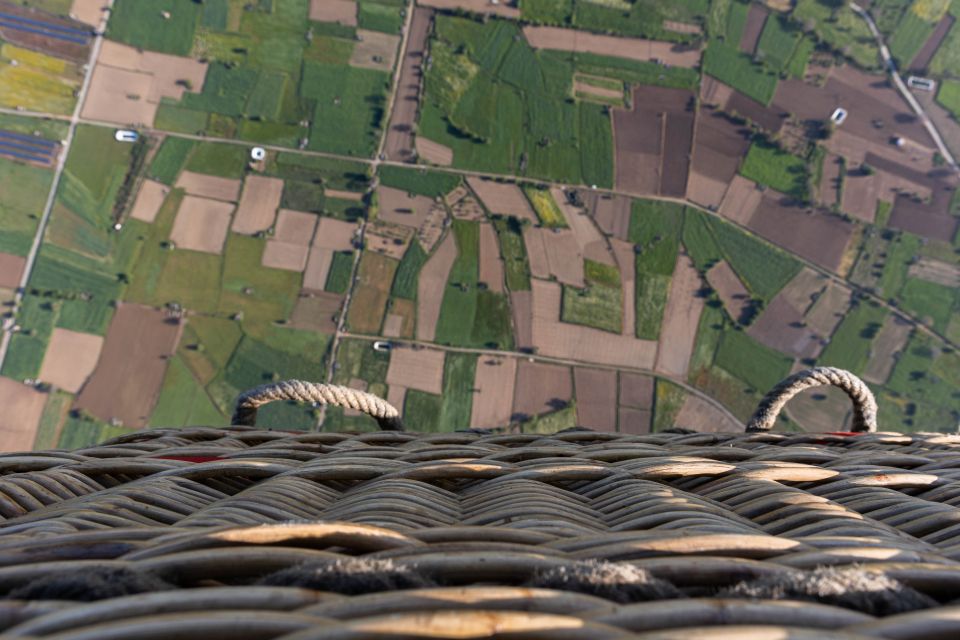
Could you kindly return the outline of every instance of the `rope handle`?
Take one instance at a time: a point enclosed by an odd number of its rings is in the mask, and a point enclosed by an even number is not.
[[[847,393],[853,403],[854,411],[853,432],[875,432],[877,428],[877,416],[878,408],[874,395],[865,383],[855,375],[848,371],[832,367],[817,367],[798,372],[788,377],[773,388],[761,401],[746,427],[746,432],[762,432],[771,430],[780,412],[787,402],[800,392],[810,388],[827,385],[838,387]]]
[[[288,380],[259,386],[243,393],[238,397],[231,424],[245,426],[255,426],[258,408],[271,402],[290,400],[307,403],[316,403],[353,409],[360,411],[376,419],[381,429],[387,431],[402,431],[403,427],[399,412],[394,406],[374,394],[342,386],[298,380]]]

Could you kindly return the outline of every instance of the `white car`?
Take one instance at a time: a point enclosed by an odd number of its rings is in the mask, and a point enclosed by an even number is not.
[[[848,113],[845,109],[837,107],[830,117],[830,119],[835,125],[840,125],[847,119]]]
[[[139,135],[136,131],[128,130],[123,130],[119,129],[115,131],[115,140],[121,142],[127,142],[131,143],[135,142],[139,139]]]

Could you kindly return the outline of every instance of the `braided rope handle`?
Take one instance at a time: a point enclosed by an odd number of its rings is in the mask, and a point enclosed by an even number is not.
[[[316,403],[353,409],[360,411],[376,419],[381,429],[388,431],[402,431],[403,427],[399,412],[394,406],[373,394],[343,386],[297,380],[288,380],[259,386],[243,393],[237,398],[236,405],[231,421],[232,425],[255,426],[258,408],[271,402],[290,400],[307,403]]]
[[[780,412],[787,402],[800,392],[810,388],[827,385],[838,387],[848,394],[854,405],[853,432],[875,432],[877,428],[877,404],[873,393],[861,379],[846,370],[830,367],[817,367],[801,371],[788,377],[773,388],[761,401],[746,427],[746,432],[757,432],[768,431],[773,427]]]

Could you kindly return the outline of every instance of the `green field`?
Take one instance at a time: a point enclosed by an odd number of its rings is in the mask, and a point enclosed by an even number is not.
[[[313,115],[313,122],[308,145],[310,149],[354,156],[370,156],[375,151],[385,116],[386,95],[390,80],[390,75],[379,71],[308,61],[304,63],[300,92],[303,98],[314,101],[316,105]]]
[[[0,157],[0,192],[3,196],[0,200],[0,252],[10,253],[20,256],[26,256],[32,244],[43,208],[53,177],[50,171]]]
[[[206,174],[221,177],[238,179],[243,177],[248,160],[249,150],[243,146],[234,144],[205,142],[198,144],[187,162],[185,169],[193,172]]]
[[[892,37],[887,41],[891,54],[897,61],[900,66],[907,67],[934,30],[935,23],[922,19],[913,10],[908,10],[904,14]]]
[[[687,395],[686,391],[681,387],[668,381],[658,378],[655,383],[654,416],[652,431],[656,432],[677,426],[684,426],[675,424],[675,419],[686,399]]]
[[[712,234],[724,257],[751,292],[759,298],[768,301],[801,270],[802,264],[792,256],[716,217],[707,217]]]
[[[923,431],[936,430],[954,432],[956,423],[956,389],[958,384],[957,373],[960,367],[957,355],[938,348],[931,338],[916,331],[896,364],[887,385],[888,393],[881,396],[880,421],[888,429],[919,430]]]
[[[95,445],[110,439],[133,432],[133,430],[109,425],[105,423],[72,414],[63,425],[57,444],[58,449],[76,450]]]
[[[675,267],[684,215],[684,206],[674,203],[643,200],[634,200],[628,236],[635,246],[635,263],[636,272],[635,281],[636,333],[638,338],[656,340],[659,336],[660,328],[669,290],[670,280]]]
[[[744,176],[760,184],[802,200],[808,198],[808,169],[804,160],[783,150],[775,144],[756,140],[751,146],[739,172]]]
[[[177,55],[186,56],[192,51],[193,39],[201,9],[201,4],[190,0],[152,0],[148,3],[137,0],[117,0],[113,5],[107,31],[107,37],[133,46]]]
[[[479,223],[455,220],[452,227],[456,240],[458,255],[450,272],[441,307],[440,315],[436,330],[436,342],[455,346],[512,349],[513,342],[509,307],[505,295],[492,293],[479,285]]]
[[[335,293],[343,294],[348,290],[352,273],[354,258],[353,252],[335,252],[333,257],[325,286],[325,290]]]
[[[392,287],[391,294],[396,297],[412,300],[416,300],[420,271],[427,260],[428,256],[421,246],[419,240],[413,239],[410,244],[397,270]]]
[[[932,327],[941,334],[945,333],[955,309],[960,301],[955,288],[950,287],[916,278],[909,278],[899,293],[899,300],[901,308],[911,314],[922,323]]]
[[[767,20],[757,45],[757,53],[762,62],[778,72],[785,70],[791,62],[802,36],[799,26],[789,21],[786,17],[772,13]]]
[[[568,23],[572,15],[574,0],[521,0],[520,5],[521,15],[524,20],[536,23],[563,25]]]
[[[853,60],[858,66],[868,69],[875,69],[879,67],[879,55],[875,41],[865,21],[854,13],[846,4],[833,4],[824,0],[797,0],[792,15],[799,23],[811,26],[818,39],[830,47]]]
[[[469,427],[473,400],[472,396],[476,366],[477,356],[469,354],[448,353],[445,358],[443,384],[443,393],[439,396],[412,389],[407,392],[404,410],[404,420],[409,429],[424,432],[446,432]]]
[[[748,384],[754,389],[762,393],[772,388],[789,374],[792,364],[792,359],[762,344],[741,331],[734,330],[724,332],[720,340],[715,359],[715,364]]]
[[[681,0],[674,2],[636,2],[632,3],[589,0],[575,0],[572,21],[577,28],[594,31],[616,33],[621,35],[643,37],[680,42],[690,41],[691,35],[668,30],[663,27],[664,19],[690,23],[701,22],[708,10],[708,2],[704,0]]]
[[[769,104],[775,93],[778,81],[778,77],[760,65],[754,63],[750,56],[729,45],[714,41],[708,45],[704,54],[704,68],[706,73],[733,87],[749,97],[764,105]]]
[[[530,290],[530,269],[522,234],[523,224],[514,217],[499,217],[494,218],[494,226],[498,235],[500,250],[504,261],[506,284],[509,291],[525,291]]]
[[[149,167],[148,176],[165,184],[172,185],[196,145],[196,141],[168,136],[161,145]]]
[[[404,22],[403,11],[406,3],[393,0],[359,0],[358,5],[358,28],[394,34],[400,32]]]
[[[402,190],[407,192],[434,198],[443,196],[452,191],[462,183],[459,175],[424,169],[409,169],[390,165],[380,166],[378,174],[382,185]]]
[[[861,373],[869,358],[872,341],[882,326],[888,312],[875,303],[862,301],[858,304],[853,305],[832,336],[829,343],[818,359],[819,365],[840,367],[856,373]]]
[[[954,118],[960,119],[960,81],[954,80],[948,80],[944,79],[940,84],[937,94],[937,101],[949,111],[953,114]]]
[[[610,266],[585,259],[584,263],[585,287],[581,289],[568,285],[563,286],[561,321],[588,326],[619,334],[622,330],[622,294],[619,269],[614,266]]]

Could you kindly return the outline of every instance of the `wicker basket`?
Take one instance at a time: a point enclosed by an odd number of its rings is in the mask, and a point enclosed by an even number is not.
[[[659,433],[640,436],[573,430],[548,436],[467,432],[421,435],[399,431],[371,433],[290,433],[239,427],[144,431],[83,450],[0,455],[0,626],[5,638],[114,639],[525,638],[960,638],[960,607],[950,606],[960,589],[960,438],[936,434],[855,433],[786,435],[762,431],[738,434]]]

